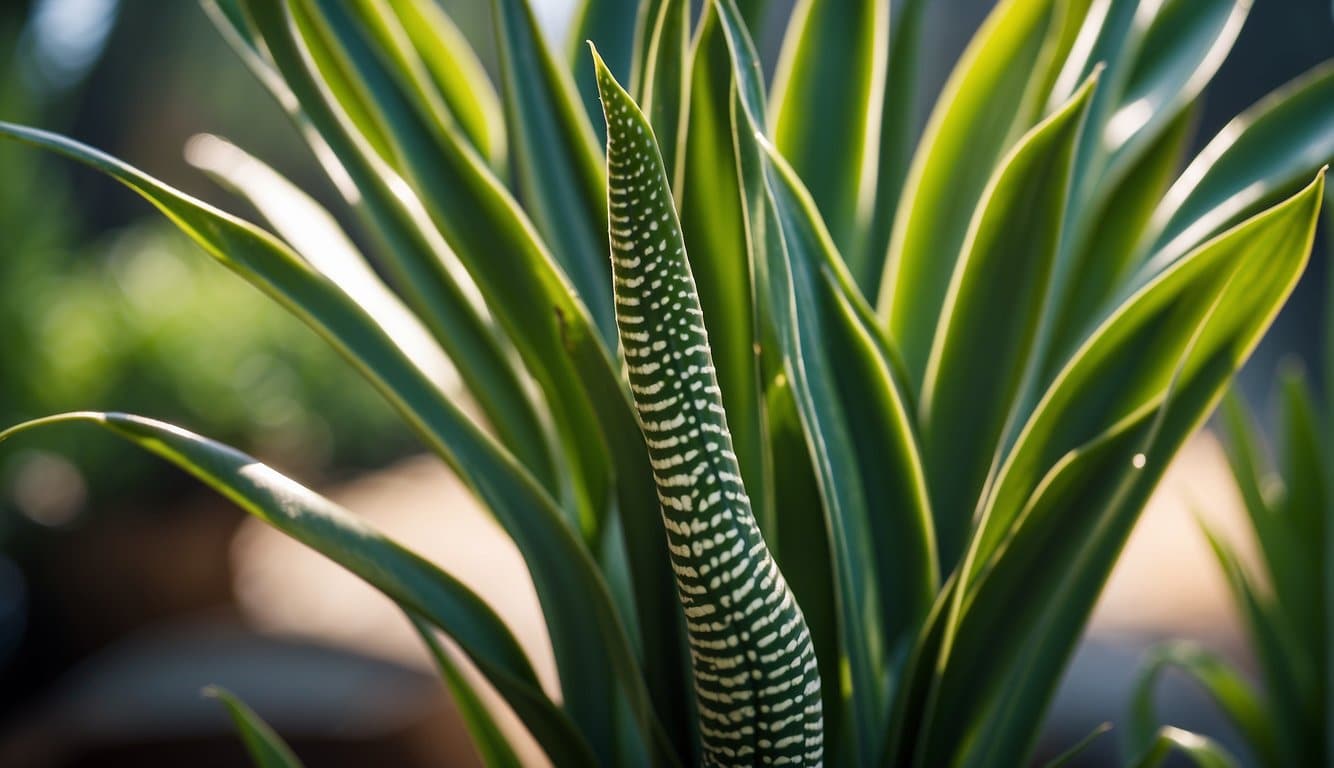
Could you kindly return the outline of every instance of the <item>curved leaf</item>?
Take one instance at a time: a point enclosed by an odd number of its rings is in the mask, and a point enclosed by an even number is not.
[[[1154,703],[1155,686],[1161,674],[1169,669],[1176,669],[1194,679],[1209,695],[1228,718],[1239,730],[1266,765],[1279,765],[1268,711],[1251,686],[1219,657],[1189,641],[1178,641],[1153,649],[1141,670],[1132,692],[1129,724],[1125,738],[1125,749],[1128,754],[1141,754],[1149,749],[1155,739],[1158,726]]]
[[[247,279],[322,335],[367,377],[432,449],[444,458],[490,509],[512,537],[529,567],[549,628],[568,707],[586,734],[611,734],[611,696],[622,686],[645,736],[651,733],[652,709],[623,626],[617,616],[605,583],[587,552],[561,518],[558,508],[512,457],[477,428],[398,349],[385,333],[349,298],[278,241],[258,229],[184,195],[129,166],[75,142],[36,130],[0,124],[0,134],[61,153],[107,174],[148,199],[215,258]]]
[[[1334,64],[1326,62],[1274,92],[1230,122],[1185,169],[1157,208],[1141,246],[1139,283],[1149,280],[1204,240],[1299,188],[1320,168],[1334,160]]]
[[[77,422],[97,425],[191,473],[249,513],[333,560],[413,613],[449,634],[501,693],[558,765],[587,765],[592,755],[565,715],[544,694],[528,659],[498,616],[473,592],[426,560],[401,547],[349,513],[247,455],[174,426],[140,417],[113,413],[75,413],[29,422],[0,433],[0,442],[24,431],[56,423]]]
[[[293,248],[365,310],[424,372],[449,392],[461,369],[465,382],[503,443],[511,447],[517,458],[549,487],[555,487],[554,470],[542,423],[499,343],[473,345],[463,323],[446,327],[444,316],[437,323],[434,337],[382,282],[328,212],[296,186],[264,164],[233,145],[212,136],[198,136],[187,147],[187,160],[247,199]],[[451,355],[463,362],[460,370],[443,354],[435,339],[445,342]]]
[[[983,195],[943,305],[919,400],[919,423],[942,564],[948,568],[961,557],[987,475],[992,469],[1008,419],[1015,418],[1016,401],[1031,366],[1040,317],[1057,253],[1077,142],[1096,82],[1090,79],[1065,106],[1026,134],[1002,163]],[[977,390],[980,381],[987,381],[985,394]]]
[[[878,308],[908,367],[912,391],[919,391],[940,312],[975,207],[998,160],[1025,125],[1016,125],[1030,97],[1029,84],[1043,48],[1053,12],[1051,0],[1006,0],[997,6],[970,44],[944,88],[921,139],[907,177],[882,281]]]
[[[453,702],[463,720],[473,744],[486,768],[520,768],[521,763],[474,688],[464,676],[455,660],[450,657],[449,653],[440,643],[428,621],[408,612],[408,618],[428,649],[438,668]]]
[[[1158,731],[1153,742],[1142,755],[1132,763],[1132,768],[1157,768],[1174,752],[1179,752],[1188,758],[1199,768],[1238,768],[1235,760],[1220,746],[1208,738],[1172,727],[1165,726]]]
[[[767,428],[762,399],[761,366],[755,347],[765,345],[760,316],[765,312],[754,286],[754,266],[748,258],[731,118],[732,65],[715,6],[707,3],[689,57],[688,110],[683,120],[674,189],[685,241],[693,253],[708,257],[695,259],[692,266],[725,407],[743,477],[761,525],[766,527],[774,517],[772,450],[766,436]]]
[[[841,651],[848,670],[840,686],[849,723],[830,725],[847,760],[870,761],[883,750],[890,692],[898,673],[890,665],[907,655],[915,630],[927,613],[938,577],[929,511],[917,445],[888,345],[837,254],[808,193],[760,132],[762,93],[745,27],[733,4],[716,3],[734,63],[737,92],[737,140],[747,203],[746,222],[757,278],[772,317],[777,342],[819,482],[830,541]]]
[[[253,764],[257,768],[302,768],[302,764],[284,741],[252,710],[243,702],[228,691],[216,686],[208,686],[203,690],[204,695],[222,701],[242,739]]]

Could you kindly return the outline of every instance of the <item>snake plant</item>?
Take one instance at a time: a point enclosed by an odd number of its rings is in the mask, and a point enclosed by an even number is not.
[[[544,689],[510,630],[483,601],[441,569],[255,459],[174,426],[122,413],[74,413],[16,427],[3,436],[57,422],[91,422],[181,466],[262,519],[343,565],[400,604],[431,647],[487,764],[514,765],[517,756],[457,666],[461,653],[499,694],[555,765],[799,765],[980,766],[1021,764],[1100,589],[1150,491],[1183,441],[1208,415],[1304,271],[1334,138],[1334,68],[1320,67],[1243,113],[1178,174],[1199,96],[1235,40],[1250,0],[1001,0],[955,67],[920,137],[912,131],[922,0],[843,0],[801,0],[790,16],[777,62],[760,57],[752,41],[770,5],[763,0],[712,0],[697,15],[688,0],[588,1],[573,35],[606,53],[606,61],[546,41],[527,0],[491,0],[500,68],[496,84],[435,0],[204,0],[211,19],[298,126],[353,215],[345,223],[255,158],[213,136],[191,142],[189,159],[252,204],[272,231],[202,203],[99,151],[33,128],[0,125],[0,134],[83,161],[138,192],[226,265],[315,329],[373,384],[494,515],[526,560],[549,632],[560,690]],[[261,764],[292,764],[244,708],[231,708]],[[363,229],[380,272],[372,271],[342,226]],[[1176,732],[1167,732],[1142,758],[1153,766]]]
[[[1270,463],[1252,418],[1238,395],[1229,395],[1223,410],[1230,468],[1245,509],[1256,554],[1255,561],[1239,555],[1238,547],[1207,527],[1204,531],[1228,584],[1261,672],[1262,691],[1215,653],[1191,641],[1174,641],[1153,649],[1137,683],[1125,741],[1135,750],[1155,726],[1154,692],[1158,677],[1169,668],[1179,670],[1201,685],[1236,729],[1257,766],[1328,765],[1334,760],[1334,742],[1330,736],[1334,715],[1329,674],[1334,665],[1334,646],[1327,640],[1332,614],[1330,580],[1334,563],[1334,447],[1334,300],[1334,273],[1332,269],[1326,299],[1329,312],[1324,329],[1326,346],[1323,397],[1317,398],[1302,371],[1291,367],[1281,376],[1279,429],[1275,441],[1278,463]]]

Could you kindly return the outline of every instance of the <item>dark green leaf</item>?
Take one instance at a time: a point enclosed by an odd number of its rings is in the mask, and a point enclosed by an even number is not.
[[[497,32],[505,109],[509,131],[511,165],[518,182],[518,195],[525,209],[590,312],[603,341],[613,349],[615,336],[606,232],[602,224],[606,219],[603,161],[589,115],[580,105],[568,70],[558,64],[545,42],[528,0],[493,0],[492,6]],[[615,17],[625,11],[594,9],[596,19]],[[617,7],[632,6],[631,0],[616,0]]]
[[[648,120],[594,52],[608,135],[608,190],[617,319],[632,392],[655,474],[692,652],[704,762],[821,763],[823,729],[817,661],[805,621],[758,530],[734,454],[701,311],[665,171]]]
[[[428,649],[440,672],[453,703],[463,720],[473,744],[486,768],[520,768],[521,763],[492,717],[485,704],[461,671],[460,667],[441,644],[428,621],[409,613],[408,618]]]

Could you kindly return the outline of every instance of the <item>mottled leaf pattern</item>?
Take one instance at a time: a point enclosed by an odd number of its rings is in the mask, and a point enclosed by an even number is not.
[[[649,122],[598,60],[598,81],[607,121],[609,206],[617,319],[634,400],[654,469],[669,548],[687,623],[706,764],[736,766],[762,764],[814,765],[821,761],[823,736],[818,675],[814,651],[804,618],[762,539],[742,482],[714,372],[705,327],[665,173]]]

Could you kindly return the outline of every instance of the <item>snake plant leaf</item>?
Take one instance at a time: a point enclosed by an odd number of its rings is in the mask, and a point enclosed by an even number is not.
[[[506,133],[499,99],[480,60],[465,38],[446,13],[432,0],[357,0],[349,6],[369,35],[376,41],[389,69],[401,87],[413,94],[413,104],[429,119],[458,129],[495,170],[502,173],[506,166]]]
[[[612,349],[615,343],[610,272],[605,257],[609,247],[601,223],[606,219],[603,162],[589,114],[580,104],[570,74],[555,58],[544,40],[528,0],[493,0],[492,6],[497,32],[503,98],[510,131],[510,158],[522,204],[591,313],[604,342]],[[618,0],[610,7],[594,13],[600,19],[626,14],[633,24],[633,10],[617,10],[635,4],[629,0]]]
[[[860,249],[862,219],[872,202],[880,141],[877,122],[884,98],[890,26],[890,0],[801,0],[794,10],[786,32],[772,91],[771,112],[774,142],[806,184],[854,278],[863,289],[883,270],[883,262]]]
[[[450,381],[462,377],[503,444],[511,447],[516,456],[549,490],[558,487],[543,425],[520,380],[504,353],[507,348],[487,332],[480,317],[463,317],[447,326],[437,326],[433,335],[383,283],[326,210],[281,175],[234,145],[210,136],[196,137],[187,148],[187,160],[247,199],[300,255],[336,284],[381,325],[427,375],[451,392]],[[463,363],[458,369],[442,351],[436,339],[446,344],[449,355]],[[451,307],[450,301],[434,304],[440,312]],[[468,328],[481,328],[471,334]]]
[[[1112,725],[1109,721],[1097,726],[1087,735],[1078,742],[1062,753],[1045,764],[1044,768],[1063,768],[1070,765],[1082,755],[1101,737],[1112,730]]]
[[[407,609],[451,635],[547,749],[556,764],[582,765],[592,758],[585,743],[563,712],[543,693],[531,664],[506,626],[480,598],[443,571],[389,539],[344,510],[247,455],[174,426],[142,417],[113,413],[74,413],[28,422],[0,433],[0,439],[47,425],[72,422],[96,425],[186,470],[255,517],[338,563]]]
[[[630,91],[649,118],[658,140],[664,165],[668,170],[670,178],[675,179],[676,159],[683,112],[686,104],[690,57],[690,3],[686,0],[653,0],[642,5],[640,27],[636,34],[643,38],[635,47],[643,49],[636,59],[636,69]]]
[[[1237,768],[1236,760],[1219,745],[1207,737],[1165,725],[1157,733],[1153,741],[1143,753],[1131,764],[1133,768],[1159,768],[1173,753],[1179,753],[1188,759],[1198,768]]]
[[[832,244],[809,195],[774,149],[760,138],[762,92],[742,19],[733,4],[717,3],[736,71],[738,114],[747,121],[737,127],[743,181],[747,192],[747,224],[756,263],[757,283],[766,292],[792,392],[820,483],[831,543],[840,648],[849,670],[835,690],[827,679],[825,692],[840,694],[849,724],[831,723],[831,733],[846,733],[850,743],[837,745],[848,760],[872,761],[883,747],[883,727],[892,676],[886,652],[906,656],[914,630],[925,615],[938,579],[924,479],[911,422],[886,342]],[[855,574],[875,574],[871,584]]]
[[[1118,94],[1116,109],[1109,114],[1098,138],[1106,155],[1106,174],[1117,179],[1186,107],[1198,97],[1230,52],[1253,5],[1253,0],[1169,0],[1161,5],[1143,33],[1123,88]]]
[[[1315,672],[1316,700],[1325,701],[1328,680],[1324,666],[1328,632],[1323,607],[1326,603],[1324,561],[1328,556],[1324,548],[1326,517],[1331,502],[1327,495],[1327,480],[1324,476],[1327,437],[1322,434],[1320,419],[1303,376],[1293,370],[1286,370],[1281,377],[1281,415],[1283,428],[1279,454],[1279,465],[1285,488],[1276,510],[1281,524],[1291,532],[1292,547],[1283,553],[1289,565],[1300,573],[1299,591],[1279,596],[1284,611]]]
[[[464,675],[460,667],[436,636],[434,628],[427,620],[408,612],[408,619],[426,646],[440,672],[453,703],[459,712],[473,745],[486,768],[519,768],[522,764],[479,695]]]
[[[476,362],[462,351],[467,347],[485,350],[489,333],[480,323],[486,309],[476,299],[477,289],[416,199],[401,193],[406,184],[323,99],[319,85],[294,58],[291,46],[283,45],[289,38],[276,34],[271,24],[282,21],[280,11],[277,19],[249,13],[247,17],[268,22],[270,36],[261,39],[265,53],[290,65],[279,79],[275,71],[261,78],[317,147],[317,153],[333,179],[348,179],[340,188],[357,201],[359,210],[371,221],[384,246],[379,253],[395,282],[404,288],[407,301],[462,366],[478,366],[470,375],[485,376],[496,366],[480,357]],[[505,375],[502,369],[493,376],[497,398],[513,388],[502,386],[499,376]],[[506,421],[522,420],[523,405],[517,400]],[[525,456],[544,451],[535,445],[517,450]],[[259,9],[264,12],[277,12],[275,5],[266,3]],[[554,481],[548,479],[548,488],[557,493]],[[507,354],[508,344],[502,346],[500,353]],[[537,476],[550,478],[549,470]],[[219,24],[225,35],[228,27]],[[496,352],[483,352],[493,358]]]
[[[967,623],[970,610],[1032,601],[1038,616],[1005,618],[1005,630],[1022,636],[1018,656],[993,668],[1004,670],[999,698],[978,719],[984,731],[972,742],[980,763],[1020,760],[1027,747],[1021,724],[1041,715],[1058,683],[1060,671],[1143,504],[1178,448],[1208,415],[1292,289],[1307,260],[1324,176],[1293,197],[1212,241],[1138,295],[1090,341],[1053,386],[1014,449],[989,504],[992,515],[1012,503],[1005,499],[1023,466],[1065,467],[1058,450],[1036,461],[1029,452],[1053,437],[1062,442],[1100,422],[1136,423],[1155,413],[1149,434],[1112,455],[1099,483],[1077,484],[1071,492],[1079,498],[1050,498],[1062,486],[1048,481],[1026,481],[1024,505],[1035,511],[1018,514],[1002,547],[988,546],[994,535],[985,517],[973,547],[994,553],[988,565],[964,564],[966,593],[957,598],[959,621]],[[996,631],[985,621],[970,632],[960,622],[954,648],[964,658],[997,657]],[[1088,399],[1068,408],[1062,390],[1078,381],[1083,397],[1100,397],[1103,407],[1092,407]],[[1033,584],[1048,584],[1056,593],[1035,598]],[[1035,562],[1051,570],[1038,579],[1029,570]],[[1050,510],[1090,510],[1082,515],[1051,514]],[[1048,419],[1061,419],[1060,425],[1038,426]],[[953,712],[946,701],[940,711]]]
[[[286,743],[251,709],[241,700],[225,689],[215,686],[207,686],[202,694],[222,702],[241,737],[251,761],[256,768],[302,768],[302,763]]]
[[[513,200],[460,136],[435,133],[406,102],[396,85],[339,4],[320,0],[295,0],[288,6],[244,0],[279,68],[331,145],[359,155],[355,138],[339,115],[337,103],[311,68],[304,40],[291,11],[299,5],[310,19],[305,31],[333,51],[338,44],[341,56],[365,82],[359,90],[394,119],[385,119],[399,147],[413,151],[407,181],[419,192],[426,211],[464,263],[498,321],[543,389],[555,420],[566,468],[560,499],[562,512],[591,541],[597,540],[611,486],[610,466],[595,407],[618,409],[621,420],[630,420],[626,398],[605,398],[607,388],[621,389],[590,318]],[[575,372],[575,361],[591,359],[595,370]],[[593,389],[601,385],[604,399],[596,399]],[[366,184],[384,183],[368,177]]]
[[[1181,113],[1105,198],[1087,214],[1091,222],[1064,253],[1068,280],[1062,293],[1051,298],[1052,335],[1045,348],[1039,381],[1049,381],[1096,324],[1103,319],[1116,290],[1130,277],[1136,265],[1137,245],[1155,208],[1175,178],[1197,117],[1198,109],[1187,109]]]
[[[1205,527],[1203,531],[1227,582],[1245,626],[1263,676],[1266,700],[1273,713],[1272,722],[1279,759],[1277,765],[1301,764],[1301,756],[1309,745],[1303,743],[1303,732],[1316,725],[1307,721],[1304,714],[1314,702],[1310,693],[1316,670],[1301,656],[1300,646],[1292,630],[1284,620],[1285,615],[1271,598],[1259,586],[1257,578],[1247,572],[1232,549],[1217,534]]]
[[[1131,697],[1130,720],[1125,733],[1123,748],[1126,754],[1143,754],[1151,746],[1159,726],[1154,701],[1155,687],[1160,676],[1170,669],[1186,674],[1205,690],[1214,702],[1257,752],[1262,764],[1278,766],[1275,738],[1267,709],[1252,686],[1221,658],[1192,642],[1176,641],[1154,649],[1135,682]]]
[[[878,297],[897,209],[899,205],[913,149],[917,120],[918,77],[921,35],[927,4],[926,0],[904,0],[895,5],[891,13],[890,38],[883,96],[880,106],[877,163],[873,195],[860,226],[859,259],[870,270],[861,283],[864,296]]]
[[[1122,281],[1097,283],[1105,269],[1093,261],[1095,255],[1081,252],[1092,243],[1103,243],[1109,234],[1099,216],[1113,209],[1109,196],[1120,192],[1122,182],[1138,170],[1147,154],[1164,151],[1160,140],[1171,127],[1183,128],[1178,119],[1197,98],[1228,54],[1249,12],[1252,0],[1172,0],[1161,4],[1113,1],[1108,11],[1096,45],[1079,67],[1105,66],[1105,92],[1095,96],[1075,167],[1076,185],[1067,215],[1061,253],[1053,277],[1053,299],[1045,315],[1040,345],[1051,366],[1058,365],[1070,347],[1052,347],[1051,335],[1086,333],[1104,304],[1080,305],[1072,294],[1089,292],[1088,285],[1120,285]],[[1139,200],[1136,209],[1161,198],[1160,190]],[[1058,314],[1067,306],[1080,313],[1073,319]],[[1112,257],[1114,267],[1127,257]],[[1112,235],[1113,242],[1126,235]]]
[[[938,318],[974,210],[997,162],[1026,125],[1015,125],[1030,95],[1028,87],[1041,56],[1053,15],[1052,0],[1005,0],[995,8],[966,50],[944,88],[922,136],[907,177],[882,280],[878,309],[909,370],[911,391],[919,391],[936,329],[935,324],[922,318]]]
[[[1156,210],[1141,245],[1139,282],[1145,282],[1199,243],[1299,188],[1316,170],[1334,160],[1334,64],[1328,63],[1318,66],[1271,94],[1230,122],[1185,169]]]
[[[990,723],[1012,717],[1041,717],[1037,712],[1012,713],[1006,710],[1016,706],[1010,673],[1023,667],[1028,647],[1042,640],[1034,631],[1042,616],[1057,601],[1066,584],[1078,576],[1072,571],[1083,544],[1102,522],[1101,518],[1131,482],[1129,469],[1133,456],[1143,450],[1152,438],[1157,410],[1149,407],[1118,424],[1085,445],[1075,448],[1050,469],[1023,512],[1024,525],[1009,543],[1002,558],[978,582],[973,596],[956,593],[938,661],[931,666],[935,677],[924,709],[921,740],[916,748],[914,765],[1006,765],[1021,762],[1030,745],[1006,743],[1017,735]],[[1064,656],[1043,659],[1042,663],[1059,667]]]
[[[449,463],[496,515],[527,562],[548,623],[568,709],[591,741],[611,733],[611,700],[619,683],[645,738],[655,731],[653,711],[624,629],[593,561],[561,516],[556,504],[508,454],[461,413],[352,300],[267,233],[188,197],[133,168],[76,142],[37,130],[0,124],[0,134],[66,155],[111,176],[148,199],[215,258],[262,290],[323,336],[380,391],[430,447]],[[606,754],[612,754],[611,744],[602,744]]]
[[[941,561],[948,568],[961,557],[983,486],[1000,448],[999,444],[1031,365],[1040,316],[1059,245],[1077,142],[1097,81],[1091,78],[1070,101],[1024,136],[1001,164],[983,195],[946,296],[921,391],[918,420]],[[988,381],[987,396],[978,396],[977,381]]]
[[[1305,267],[1324,180],[1323,173],[1296,195],[1224,233],[1198,248],[1121,305],[1084,344],[1057,377],[1023,429],[992,490],[974,549],[988,559],[1014,522],[1017,513],[1043,472],[1068,451],[1164,394],[1185,349],[1192,349],[1191,358],[1181,376],[1189,380],[1195,366],[1203,365],[1222,349],[1239,361],[1244,359]],[[1216,303],[1225,308],[1209,322],[1207,336],[1193,342],[1197,329]],[[983,561],[974,560],[972,568],[980,567]]]
[[[748,256],[731,120],[732,65],[715,8],[707,3],[690,53],[688,103],[673,189],[685,240],[694,254],[707,254],[691,265],[709,336],[712,355],[742,475],[757,517],[766,528],[774,515],[772,449],[766,437],[761,364],[755,346],[765,344],[759,320],[764,311],[754,290],[753,268]]]
[[[578,0],[566,48],[572,71],[578,73],[587,72],[586,45],[591,41],[597,48],[615,77],[629,82],[633,66],[634,44],[638,21],[647,3],[642,0]],[[601,119],[601,109],[590,115],[594,122]],[[600,91],[594,85],[592,92],[595,100]]]
[[[637,412],[655,470],[662,513],[687,622],[706,764],[749,764],[777,762],[820,764],[823,746],[819,680],[814,651],[802,613],[768,551],[752,513],[731,442],[705,329],[666,175],[649,122],[594,52],[608,133],[608,195],[618,323]]]

